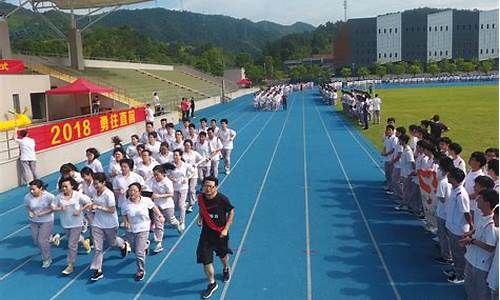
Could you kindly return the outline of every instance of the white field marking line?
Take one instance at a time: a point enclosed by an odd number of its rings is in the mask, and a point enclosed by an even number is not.
[[[380,165],[372,155],[368,151],[365,146],[361,144],[359,140],[345,124],[345,122],[342,122],[344,127],[349,133],[351,136],[366,154],[375,165],[379,171],[383,174],[385,174],[385,172]]]
[[[39,255],[33,255],[27,259],[22,263],[7,273],[5,273],[1,278],[0,276],[0,281],[2,281],[21,268],[32,260]]]
[[[192,221],[190,223],[183,234],[181,235],[171,249],[155,269],[151,275],[134,297],[133,300],[139,299],[145,290],[149,285],[165,263],[166,263],[168,259],[172,253],[193,225],[197,218],[193,217]],[[274,113],[272,115],[244,151],[240,156],[232,168],[234,169],[259,136],[262,132],[264,128],[266,128],[268,124],[273,117]],[[229,176],[225,176],[223,180],[219,184],[219,188],[223,185],[225,181],[230,175]],[[244,130],[242,128],[240,131]]]
[[[195,222],[197,218],[193,217],[192,221],[190,223],[183,234],[181,235],[173,246],[157,267],[155,269],[144,285],[139,291],[133,299],[138,299],[159,271],[163,265],[171,255],[175,249],[179,244]],[[60,290],[53,296],[49,299],[51,300],[55,299],[63,293],[67,289],[86,271],[90,268],[90,264],[83,270],[74,278],[69,282]],[[235,168],[239,162],[267,125],[272,118],[272,115],[263,127],[252,141],[247,147],[246,151],[241,155],[232,168]],[[222,186],[222,185],[228,177],[227,175],[221,182],[218,186]],[[240,128],[240,132],[247,126],[251,123],[250,122],[241,129]],[[107,250],[102,254],[104,255]],[[256,118],[254,117],[252,120]]]
[[[248,220],[236,254],[233,262],[231,266],[232,276],[234,278],[235,271],[238,263],[245,240],[252,223],[256,209],[260,201],[262,193],[270,171],[273,164],[274,158],[281,140],[285,128],[289,118],[290,112],[293,107],[294,101],[291,105],[287,112],[286,118],[281,130],[280,134],[276,143],[270,160],[258,193]],[[224,300],[231,282],[231,281],[225,283],[219,300]]]
[[[7,210],[1,213],[0,212],[0,217],[5,215],[9,213],[25,206],[24,204],[21,204],[13,208]]]
[[[310,247],[310,233],[309,210],[308,185],[307,164],[306,136],[306,126],[305,117],[306,119],[305,110],[305,102],[303,96],[303,101],[302,105],[303,111],[303,155],[304,177],[304,194],[305,214],[306,236],[306,255],[307,277],[307,299],[312,300],[312,279]]]
[[[351,192],[351,194],[357,206],[359,212],[362,218],[371,240],[374,247],[380,260],[393,291],[395,295],[396,299],[401,300],[401,297],[383,256],[368,221],[360,204],[357,196],[352,185],[348,176],[334,144],[331,136],[327,129],[323,119],[318,109],[317,105],[315,105],[316,112],[317,112],[321,122],[324,130],[328,138],[330,144],[339,163],[342,172]]]
[[[1,239],[0,238],[0,242],[2,242],[7,239],[23,230],[28,228],[30,225],[31,224],[26,224],[28,225],[25,225],[13,232],[6,236]]]
[[[68,288],[84,273],[89,269],[91,264],[89,264],[81,271],[70,281],[61,289],[54,295],[49,299],[51,300],[55,299],[60,295]],[[103,256],[112,248],[110,247],[109,247],[103,252]]]

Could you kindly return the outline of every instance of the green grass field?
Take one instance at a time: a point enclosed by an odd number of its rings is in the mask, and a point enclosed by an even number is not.
[[[483,151],[489,147],[498,147],[499,141],[499,87],[494,85],[484,86],[444,87],[421,88],[391,89],[376,90],[382,100],[380,125],[370,125],[369,130],[360,131],[380,149],[382,148],[382,141],[381,137],[384,130],[386,118],[391,116],[396,119],[396,127],[403,126],[407,128],[412,124],[420,125],[420,120],[429,119],[435,114],[439,114],[442,122],[452,129],[444,134],[463,147],[462,157],[467,161],[470,154],[474,151]]]

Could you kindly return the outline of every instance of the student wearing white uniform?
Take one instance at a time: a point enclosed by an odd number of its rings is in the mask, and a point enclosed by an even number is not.
[[[483,176],[484,174],[482,169],[486,162],[486,158],[484,153],[476,151],[472,153],[468,162],[471,169],[467,174],[464,180],[464,187],[468,194],[471,201],[471,213],[473,217],[474,215],[473,211],[478,207],[475,202],[474,187],[475,183],[475,179],[479,176]]]
[[[155,132],[154,125],[154,123],[152,122],[146,122],[145,132],[143,132],[139,140],[140,143],[145,144],[148,142],[148,137],[150,133]]]
[[[145,120],[146,118],[146,122],[154,122],[154,112],[152,108],[151,109],[150,104],[146,104],[145,113],[146,115]]]
[[[120,161],[125,158],[126,153],[122,151],[124,150],[120,148],[114,149],[113,156],[114,159],[110,161],[108,169],[108,173],[110,178],[113,179],[118,175],[122,174],[121,173]]]
[[[408,144],[409,136],[404,134],[399,137],[399,142],[403,149],[400,160],[401,180],[403,183],[403,190],[402,201],[400,205],[396,207],[396,210],[408,210],[412,189],[411,191],[412,185],[411,186],[412,178],[411,174],[414,174],[415,170],[415,161],[414,157],[413,152]]]
[[[126,256],[130,247],[128,243],[118,236],[118,226],[119,226],[116,208],[115,196],[111,190],[112,186],[107,181],[104,173],[96,173],[94,176],[94,187],[96,191],[96,194],[93,200],[92,208],[95,212],[91,225],[93,231],[91,231],[94,244],[94,254],[90,268],[94,272],[91,277],[91,281],[96,281],[104,277],[102,269],[103,259],[104,243],[105,239],[110,247],[116,247],[120,248],[122,259]]]
[[[95,148],[90,148],[86,149],[86,155],[87,159],[85,163],[84,162],[84,167],[88,167],[91,168],[94,173],[100,172],[104,172],[104,170],[102,164],[98,159],[100,155],[99,151]]]
[[[91,199],[95,197],[96,193],[96,191],[93,182],[93,177],[95,173],[93,172],[91,168],[87,167],[84,167],[80,172],[81,175],[83,180],[82,185],[82,192]]]
[[[375,98],[372,99],[373,114],[374,114],[373,120],[373,124],[380,124],[380,113],[382,100],[378,97],[378,94],[375,94]]]
[[[156,131],[158,135],[158,140],[161,142],[166,140],[166,137],[168,133],[167,124],[167,119],[164,118],[160,120],[161,127],[156,130]]]
[[[454,264],[453,270],[445,273],[448,277],[448,281],[457,284],[464,283],[465,257],[465,248],[462,247],[459,242],[464,234],[474,228],[473,227],[472,217],[470,213],[470,204],[469,197],[462,184],[465,177],[465,175],[459,168],[453,168],[448,175],[448,182],[452,185],[452,189],[449,200],[446,207],[446,226],[450,243],[450,247]]]
[[[174,124],[172,123],[167,123],[167,134],[164,136],[162,141],[165,142],[169,143],[169,145],[173,142],[175,141],[175,131]]]
[[[489,161],[487,165],[487,174],[494,182],[494,188],[498,193],[499,189],[499,174],[498,176],[499,170],[499,162],[497,159],[493,159]]]
[[[495,300],[499,298],[499,243],[498,240],[494,252],[494,256],[488,273],[487,280],[488,286],[491,291],[491,300]],[[493,217],[495,225],[498,232],[499,222],[499,206],[497,205],[494,209],[494,217]]]
[[[175,141],[170,144],[170,150],[172,151],[179,150],[184,151],[184,148],[183,143],[184,143],[183,139],[183,135],[181,131],[180,130],[176,130],[175,133]]]
[[[198,135],[202,132],[205,132],[206,133],[208,128],[207,125],[207,119],[205,118],[201,118],[200,121],[200,126],[197,131]]]
[[[184,119],[183,122],[183,126],[180,130],[183,136],[183,139],[187,139],[189,135],[189,129],[190,123],[189,119]]]
[[[59,182],[59,186],[61,193],[56,196],[53,208],[54,211],[61,211],[60,219],[61,225],[65,230],[66,235],[68,238],[68,244],[67,267],[61,272],[65,275],[71,274],[74,270],[74,265],[76,258],[78,245],[81,241],[86,252],[90,254],[90,240],[86,239],[81,235],[84,221],[83,211],[92,205],[90,198],[82,193],[78,191],[78,185],[74,179],[70,178],[64,178]]]
[[[439,240],[440,250],[440,256],[434,259],[438,262],[444,264],[452,264],[452,258],[446,227],[446,206],[451,193],[451,186],[448,181],[447,177],[450,170],[454,168],[452,159],[448,157],[443,157],[439,162],[438,186],[436,191],[437,205],[436,215],[437,217],[437,235]]]
[[[209,175],[211,160],[211,153],[209,144],[205,137],[207,136],[206,132],[200,132],[198,136],[198,141],[195,142],[194,146],[194,150],[200,154],[204,159],[205,161],[198,164],[198,180],[202,182],[204,178]]]
[[[231,169],[231,154],[233,147],[233,141],[236,136],[236,132],[228,127],[228,120],[223,118],[220,122],[221,124],[221,128],[217,135],[221,141],[223,146],[221,153],[224,160],[225,173],[229,176]]]
[[[498,193],[492,189],[480,191],[477,200],[477,204],[481,214],[475,224],[475,230],[467,233],[461,241],[462,245],[466,245],[467,250],[465,254],[466,263],[465,270],[465,288],[468,299],[481,300],[489,300],[491,296],[490,290],[487,284],[487,276],[493,259],[494,253],[498,239],[498,228],[494,226],[493,215],[493,210],[498,204]]]
[[[137,150],[136,148],[139,143],[139,136],[135,134],[131,136],[131,143],[127,148],[126,152],[126,156],[131,159],[133,159],[137,156],[138,156]]]
[[[391,191],[392,169],[393,171],[392,157],[394,152],[395,144],[397,143],[397,139],[394,135],[394,125],[387,125],[385,131],[385,135],[384,139],[383,148],[381,154],[384,158],[385,163],[384,164],[385,175],[386,185],[385,191]]]
[[[210,129],[211,127],[215,136],[218,136],[218,133],[220,129],[217,125],[217,121],[215,119],[211,119],[210,124]]]
[[[193,147],[191,140],[184,140],[184,148],[185,150],[182,155],[184,162],[192,167],[193,171],[191,175],[188,179],[188,186],[189,186],[187,198],[188,205],[186,209],[186,213],[191,213],[193,209],[192,208],[196,201],[196,188],[198,181],[198,174],[197,165],[203,161],[204,159],[200,154],[192,149]]]
[[[456,143],[451,143],[448,148],[448,152],[453,161],[455,167],[460,169],[465,173],[463,174],[467,174],[466,166],[465,162],[460,155],[461,151],[462,153],[462,148],[460,144]]]
[[[148,142],[149,143],[145,144],[145,149],[150,150],[153,156],[154,156],[158,154],[160,150],[161,141],[160,143],[158,140],[158,135],[156,132],[152,132],[148,134]]]
[[[137,173],[133,172],[134,164],[133,160],[127,158],[120,161],[121,174],[117,176],[113,179],[113,187],[115,194],[117,200],[118,208],[122,208],[126,201],[126,193],[130,184],[134,183],[138,183],[142,186],[144,186],[144,179]]]
[[[396,136],[397,142],[394,146],[394,149],[392,161],[393,168],[392,173],[392,190],[394,197],[395,195],[398,202],[403,198],[403,193],[401,181],[401,169],[400,165],[401,157],[403,151],[403,147],[399,142],[399,137],[407,132],[404,127],[398,127],[396,130]]]
[[[174,196],[174,190],[172,181],[166,177],[166,171],[161,165],[154,167],[154,178],[146,184],[152,192],[151,198],[164,217],[164,222],[160,222],[159,218],[155,217],[153,221],[155,225],[154,232],[154,237],[156,245],[153,251],[156,253],[163,251],[163,246],[164,226],[165,222],[176,227],[179,233],[181,233],[180,225],[179,222],[175,216],[173,196]]]
[[[28,212],[33,243],[39,247],[42,257],[42,268],[49,268],[52,262],[51,256],[50,245],[49,240],[52,234],[54,219],[54,215],[52,209],[53,203],[55,199],[54,195],[46,191],[46,185],[40,179],[35,179],[29,183],[29,193],[24,196],[24,204]]]
[[[141,196],[142,186],[138,183],[132,183],[128,189],[128,194],[129,196],[126,203],[122,209],[122,214],[124,218],[125,227],[127,231],[126,234],[127,241],[133,245],[136,256],[137,271],[135,277],[135,281],[142,281],[145,275],[145,268],[146,252],[149,247],[149,241],[148,239],[151,221],[150,216],[150,210],[157,215],[161,222],[165,222],[163,216],[150,198]]]
[[[20,139],[17,138],[17,134],[14,138],[14,141],[19,145],[20,153],[20,158],[22,173],[22,184],[26,184],[32,180],[37,179],[36,166],[36,154],[35,149],[36,147],[35,140],[29,137],[28,136],[28,131],[26,130],[19,131]],[[15,131],[17,132],[17,127]]]
[[[189,186],[189,178],[193,173],[194,171],[190,165],[182,161],[183,152],[178,149],[174,151],[174,160],[173,162],[176,167],[175,169],[169,172],[169,179],[173,180],[174,192],[174,202],[176,207],[179,212],[179,220],[181,232],[184,232],[185,226],[184,224],[186,211],[186,203]]]
[[[153,178],[153,168],[159,164],[152,158],[152,154],[150,150],[145,149],[141,154],[142,160],[137,166],[136,168],[136,172],[143,177],[145,183],[146,182]]]
[[[193,143],[198,140],[198,135],[195,124],[191,123],[188,128],[188,134],[186,138],[184,139],[188,139],[192,141]]]
[[[207,141],[209,145],[210,151],[211,162],[210,167],[210,175],[216,177],[217,179],[218,175],[218,168],[220,160],[220,153],[222,150],[222,143],[219,138],[215,135],[213,128],[209,128],[207,131]]]
[[[169,143],[167,142],[162,142],[160,146],[160,152],[155,156],[154,157],[155,159],[160,165],[163,164],[172,162],[173,158],[173,153],[169,151]]]
[[[416,149],[414,154],[415,160],[415,172],[412,178],[412,192],[410,197],[409,206],[410,210],[420,219],[424,218],[422,201],[421,190],[419,184],[419,178],[418,173],[426,163],[428,159],[423,152],[424,141],[417,141]]]
[[[136,146],[137,152],[137,156],[133,157],[135,158],[133,159],[135,168],[140,164],[142,163],[142,153],[145,149],[145,145],[143,144],[139,144]]]

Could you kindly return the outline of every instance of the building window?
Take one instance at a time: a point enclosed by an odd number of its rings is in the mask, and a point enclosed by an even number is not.
[[[429,26],[429,32],[433,31],[432,30],[432,28],[433,27]]]
[[[434,56],[437,56],[437,51],[435,51],[434,54]]]
[[[492,55],[494,53],[494,49],[492,47],[491,51]]]
[[[492,25],[492,29],[494,29],[495,28],[495,24],[493,23]]]
[[[480,54],[483,54],[483,49],[480,49]]]
[[[386,29],[384,27],[384,35],[386,33]]]
[[[435,26],[434,29],[434,31],[437,31],[437,26]]]
[[[432,52],[430,50],[429,52],[429,56],[432,56]]]
[[[381,58],[381,53],[380,54],[379,52],[378,57]]]
[[[389,28],[389,33],[392,33],[392,28]]]
[[[397,28],[395,28],[395,33],[397,33]]]
[[[486,29],[489,29],[489,24],[486,24]]]
[[[440,26],[440,31],[443,31],[443,26]]]
[[[460,26],[458,24],[456,30],[459,31],[460,30]]]
[[[445,31],[448,31],[448,26],[446,26],[445,29]]]
[[[485,24],[481,24],[481,27],[479,28],[483,29],[484,25]]]
[[[392,58],[392,53],[389,53],[389,57]]]
[[[388,57],[387,56],[385,52],[384,54],[384,58]]]
[[[489,49],[486,49],[486,54],[488,54]]]
[[[396,59],[398,55],[396,51],[395,55]]]

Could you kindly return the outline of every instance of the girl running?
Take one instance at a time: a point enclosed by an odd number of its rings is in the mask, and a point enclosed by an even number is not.
[[[87,161],[85,162],[84,167],[88,167],[91,168],[94,173],[100,172],[104,172],[102,164],[98,159],[100,155],[99,151],[95,148],[87,148],[86,153]]]
[[[177,148],[174,152],[174,160],[173,162],[176,168],[170,172],[170,178],[173,182],[174,192],[174,202],[176,207],[179,211],[179,225],[181,233],[184,232],[185,227],[184,223],[186,211],[185,202],[186,202],[189,185],[188,179],[192,175],[194,171],[191,166],[183,161],[182,158],[183,152]]]
[[[153,179],[153,168],[159,164],[152,157],[152,152],[146,149],[141,152],[142,161],[138,164],[137,169],[136,169],[138,174],[142,176],[144,180],[144,182],[147,182]]]
[[[110,158],[110,162],[108,170],[109,177],[113,179],[114,178],[118,175],[122,174],[121,173],[120,161],[125,158],[125,152],[123,152],[123,149],[115,149],[113,152],[113,157],[112,161]]]
[[[49,268],[52,262],[50,248],[50,239],[52,232],[54,220],[54,216],[52,206],[55,199],[54,195],[46,191],[47,184],[46,186],[43,181],[37,179],[29,182],[29,193],[24,198],[25,205],[28,211],[33,241],[39,248],[42,256],[42,268]]]
[[[126,156],[131,159],[133,159],[138,155],[137,150],[136,148],[139,143],[139,136],[136,134],[135,134],[131,136],[131,143],[127,148],[126,152]]]
[[[184,141],[184,147],[185,151],[183,153],[182,157],[185,163],[190,165],[193,169],[192,175],[188,177],[188,192],[187,199],[188,205],[187,210],[186,208],[187,213],[191,213],[193,209],[192,208],[196,201],[196,188],[198,181],[198,171],[197,173],[198,164],[205,160],[200,154],[192,149],[193,145],[192,146],[192,141],[188,139]]]
[[[160,152],[155,158],[156,160],[160,165],[163,164],[172,162],[173,158],[173,153],[169,151],[169,146],[168,142],[162,142],[160,146]]]
[[[141,196],[142,186],[138,183],[132,183],[128,189],[128,197],[127,204],[123,207],[122,212],[124,219],[125,227],[127,231],[126,236],[128,241],[134,245],[134,250],[136,255],[137,271],[135,277],[135,281],[142,281],[145,275],[145,265],[146,253],[149,246],[149,240],[148,240],[150,225],[151,222],[148,211],[152,209],[154,214],[159,218],[160,222],[164,222],[164,218],[163,216],[150,198]]]

